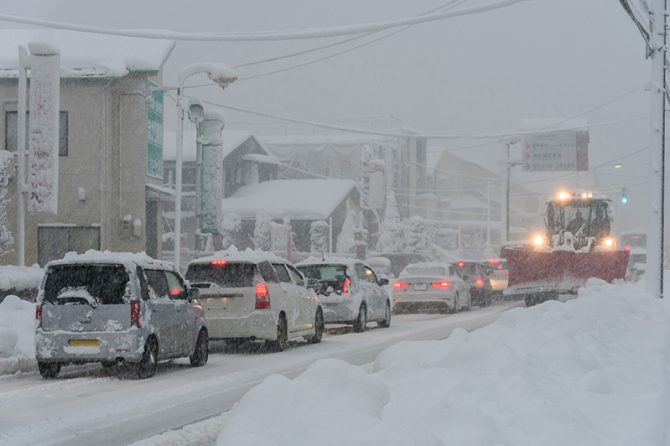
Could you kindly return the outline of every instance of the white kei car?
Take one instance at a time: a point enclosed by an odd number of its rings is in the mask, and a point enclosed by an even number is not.
[[[199,289],[200,295],[199,301],[205,309],[210,339],[223,339],[233,346],[248,340],[264,340],[272,350],[281,351],[285,349],[289,340],[301,337],[313,343],[320,343],[324,329],[324,314],[320,303],[315,293],[307,288],[303,276],[293,265],[271,253],[242,251],[234,253],[220,253],[213,256],[194,260],[189,263],[185,276],[192,286]]]

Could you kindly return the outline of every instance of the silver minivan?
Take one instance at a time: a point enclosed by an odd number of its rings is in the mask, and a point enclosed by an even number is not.
[[[142,254],[113,253],[90,251],[82,255],[68,255],[62,260],[50,262],[38,294],[36,310],[36,357],[40,374],[46,378],[57,377],[62,365],[101,362],[104,368],[128,362],[133,365],[139,378],[149,378],[155,373],[158,361],[179,357],[189,357],[192,366],[206,365],[208,357],[208,336],[203,309],[197,301],[198,290],[189,287],[170,263],[160,262]]]

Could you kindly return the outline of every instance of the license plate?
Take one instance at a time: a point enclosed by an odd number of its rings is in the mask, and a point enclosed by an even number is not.
[[[96,340],[84,339],[82,340],[70,340],[69,343],[72,346],[98,346],[100,341]]]
[[[414,290],[420,291],[424,291],[427,290],[427,284],[414,284]]]

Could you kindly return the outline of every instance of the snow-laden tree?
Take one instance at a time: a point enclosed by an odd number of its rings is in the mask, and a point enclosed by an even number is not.
[[[9,179],[10,179],[13,155],[11,152],[4,150],[0,150],[0,256],[7,254],[14,243],[13,237],[7,226],[7,207],[9,203],[8,192]]]
[[[311,252],[316,252],[323,253],[329,251],[329,237],[330,229],[329,225],[326,221],[318,220],[311,223],[310,228],[310,232]]]
[[[353,214],[354,213],[347,202],[347,213],[340,233],[337,240],[336,252],[341,253],[353,253],[355,246],[355,233],[356,225]]]
[[[380,237],[378,243],[378,249],[382,252],[403,252],[405,249],[405,238],[406,226],[401,222],[396,200],[395,196],[392,192],[387,195],[387,204],[380,230]]]
[[[271,241],[271,217],[266,213],[262,212],[258,212],[256,216],[254,231],[253,236],[253,241],[255,249],[266,251],[270,251],[272,246]]]
[[[221,223],[220,233],[221,235],[221,249],[227,249],[234,245],[238,242],[241,235],[242,223],[241,218],[238,214],[232,213],[225,213]]]

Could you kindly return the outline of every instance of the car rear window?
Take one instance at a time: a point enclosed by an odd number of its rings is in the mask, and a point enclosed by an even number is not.
[[[127,271],[123,265],[86,264],[88,265],[60,265],[51,267],[47,274],[44,291],[44,301],[49,303],[67,305],[74,304],[107,305],[128,303],[130,298],[130,293],[127,289],[129,278]]]
[[[298,268],[308,279],[329,280],[337,280],[338,277],[346,275],[346,265],[335,265],[325,264],[323,265],[306,265],[298,266]]]
[[[237,263],[231,262],[223,264],[193,264],[188,267],[185,277],[193,284],[200,283],[213,283],[222,287],[237,288],[253,286],[253,280],[256,270],[255,264],[249,263]]]

